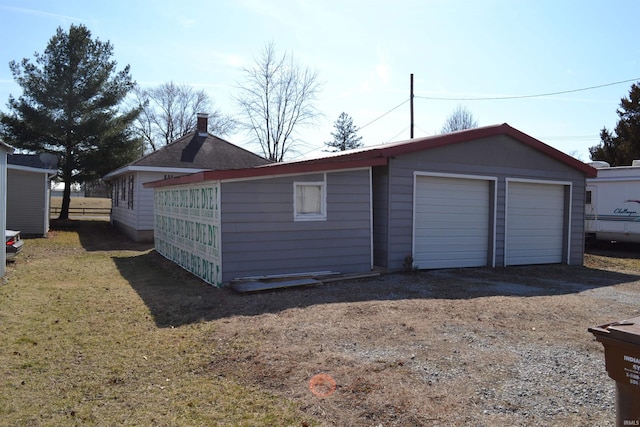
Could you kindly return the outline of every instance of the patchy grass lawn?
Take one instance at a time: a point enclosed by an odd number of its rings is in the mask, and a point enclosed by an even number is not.
[[[171,266],[144,246],[127,242],[104,222],[75,222],[75,229],[51,232],[50,238],[27,239],[23,252],[14,264],[8,266],[7,280],[0,287],[0,370],[0,424],[7,425],[286,425],[314,425],[313,421],[299,411],[294,402],[265,390],[242,384],[207,367],[226,351],[215,337],[221,324],[214,322],[184,322],[180,327],[160,326],[137,291],[152,293],[171,287],[181,287],[186,297],[193,292],[206,293],[218,291]],[[166,307],[170,317],[190,316],[175,307]],[[130,280],[135,280],[138,290],[131,286]],[[249,341],[234,346],[253,344]]]
[[[637,252],[596,249],[585,256],[585,266],[540,266],[446,270],[392,275],[244,295],[208,286],[155,253],[149,245],[133,243],[103,221],[68,221],[48,238],[28,239],[0,288],[0,425],[57,425],[378,426],[613,425],[613,382],[605,375],[603,349],[586,328],[640,314],[640,261]]]

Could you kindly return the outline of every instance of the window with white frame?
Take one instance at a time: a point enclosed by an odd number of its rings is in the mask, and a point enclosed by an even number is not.
[[[299,221],[312,220],[326,220],[326,191],[324,182],[294,182],[294,220]]]

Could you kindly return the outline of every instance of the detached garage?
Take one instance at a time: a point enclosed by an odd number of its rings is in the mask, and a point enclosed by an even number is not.
[[[562,263],[579,265],[583,263],[585,181],[596,174],[595,169],[507,125],[503,124],[338,153],[323,158],[225,171],[211,171],[145,184],[155,191],[156,250],[199,275],[203,271],[215,271],[214,285],[245,276],[282,275],[319,271],[356,273],[378,268],[394,271],[408,268],[428,269]],[[221,223],[213,225],[219,239],[215,252],[197,251],[199,219],[190,218],[187,194],[215,189],[219,202],[215,216]]]
[[[586,178],[595,175],[595,169],[507,125],[503,124],[390,144],[380,149],[380,154],[388,159],[387,165],[373,167],[374,265],[393,270],[405,268],[410,259],[414,268],[425,269],[561,263],[581,265],[583,261],[584,229],[584,199]]]

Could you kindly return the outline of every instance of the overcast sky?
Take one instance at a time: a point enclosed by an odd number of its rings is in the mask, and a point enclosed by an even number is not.
[[[120,69],[129,63],[132,77],[145,88],[171,81],[205,89],[220,111],[232,114],[238,112],[232,100],[243,78],[242,67],[250,66],[266,44],[273,41],[279,53],[291,53],[301,65],[318,71],[323,87],[317,106],[324,116],[315,127],[298,129],[298,158],[321,154],[325,142],[330,140],[334,122],[343,111],[352,117],[366,146],[409,139],[409,75],[414,74],[415,137],[438,134],[446,119],[459,104],[467,108],[482,126],[506,123],[562,151],[588,162],[588,147],[598,144],[601,127],[613,128],[617,121],[616,111],[621,98],[627,96],[632,83],[640,79],[640,46],[637,33],[640,0],[597,0],[474,0],[470,1],[422,0],[260,0],[172,1],[146,0],[70,1],[0,0],[0,109],[5,112],[8,96],[21,94],[9,70],[8,61],[34,57],[33,52],[43,52],[58,26],[67,30],[72,23],[86,25],[97,39],[111,41]],[[225,139],[261,154],[259,147],[249,144],[249,135],[229,135]],[[566,93],[534,97],[527,96],[560,92]]]

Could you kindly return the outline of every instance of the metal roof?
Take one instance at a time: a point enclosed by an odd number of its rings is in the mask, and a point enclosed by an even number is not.
[[[319,158],[300,161],[273,163],[256,167],[232,170],[207,171],[170,179],[146,183],[144,187],[158,187],[199,182],[209,180],[218,180],[248,178],[264,176],[314,172],[382,165],[386,165],[389,158],[403,154],[432,149],[449,145],[502,135],[506,135],[547,155],[581,172],[588,177],[595,177],[597,173],[596,169],[504,123],[504,124],[477,128],[444,134],[401,141],[372,147],[368,147],[336,153]]]

